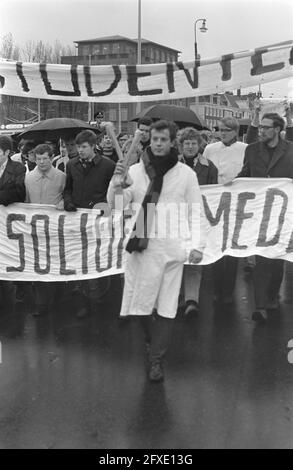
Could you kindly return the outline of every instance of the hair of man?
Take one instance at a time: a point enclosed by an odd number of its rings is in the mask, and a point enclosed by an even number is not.
[[[95,146],[97,142],[97,137],[95,133],[93,131],[89,130],[85,130],[81,132],[76,136],[75,141],[77,145],[80,145],[86,142],[91,146]]]
[[[172,121],[162,120],[160,120],[153,123],[152,124],[150,130],[152,133],[152,130],[161,131],[167,129],[169,130],[170,140],[173,141],[176,139],[177,132],[177,128],[176,124]]]
[[[262,116],[261,120],[265,119],[269,119],[273,121],[273,128],[280,127],[280,132],[284,129],[285,125],[284,119],[277,113],[266,113]]]
[[[46,144],[40,144],[36,146],[34,150],[35,155],[42,155],[46,153],[47,151],[49,158],[51,158],[53,157],[53,153],[52,148],[50,145]]]
[[[0,136],[0,148],[3,152],[8,151],[6,150],[12,151],[13,145],[12,139],[10,137],[6,136]]]
[[[143,117],[138,120],[137,125],[138,127],[138,129],[141,124],[148,126],[151,126],[153,122],[151,118],[146,116],[147,117]]]
[[[232,130],[236,131],[237,135],[238,134],[240,126],[239,121],[233,117],[225,117],[221,119],[220,122]]]

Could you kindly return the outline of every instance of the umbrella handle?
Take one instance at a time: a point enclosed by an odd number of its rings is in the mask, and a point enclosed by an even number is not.
[[[100,125],[100,127],[105,129],[108,135],[111,139],[118,156],[119,161],[120,160],[124,160],[124,157],[122,151],[120,147],[116,136],[115,133],[113,124],[110,122],[102,122]]]

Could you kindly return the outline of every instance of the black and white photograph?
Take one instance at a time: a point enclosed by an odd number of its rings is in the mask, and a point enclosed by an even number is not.
[[[135,469],[143,465],[196,465],[195,450],[293,449],[293,1],[283,0],[0,0],[0,450],[90,450],[93,464]]]

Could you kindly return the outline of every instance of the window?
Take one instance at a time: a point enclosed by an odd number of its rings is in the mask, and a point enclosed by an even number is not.
[[[152,47],[150,50],[150,56],[153,61],[155,57],[154,49]]]
[[[90,53],[90,46],[88,45],[84,45],[82,49],[82,55],[89,55]]]
[[[97,55],[100,54],[101,50],[100,44],[96,44],[92,46],[92,53],[93,55]]]
[[[121,120],[124,121],[128,121],[128,109],[123,107],[121,109]]]
[[[157,63],[160,62],[160,55],[159,50],[156,49],[155,52],[155,60]]]
[[[115,54],[119,53],[120,49],[120,44],[118,43],[113,43],[112,48],[112,52]]]
[[[104,54],[108,54],[109,52],[109,44],[104,44],[102,48],[102,53]]]
[[[109,112],[109,121],[114,122],[116,121],[117,117],[116,109],[110,109]]]
[[[218,100],[217,97],[213,96],[213,104],[218,104]]]

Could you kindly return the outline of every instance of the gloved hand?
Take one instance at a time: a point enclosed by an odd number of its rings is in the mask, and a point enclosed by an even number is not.
[[[73,212],[77,211],[77,209],[75,205],[71,202],[68,202],[64,204],[64,210],[69,212]]]

